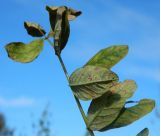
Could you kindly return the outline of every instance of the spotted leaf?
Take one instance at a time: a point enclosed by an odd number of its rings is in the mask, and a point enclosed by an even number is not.
[[[109,69],[111,68],[122,59],[125,57],[128,52],[128,46],[126,45],[121,45],[117,46],[112,46],[108,48],[104,49],[103,49],[90,59],[85,65],[94,65],[104,67]]]
[[[88,66],[78,69],[75,72],[74,71],[70,77],[69,82],[70,80],[70,85],[75,95],[79,98],[83,100],[87,100],[94,99],[101,96],[102,95],[108,91],[109,91],[110,87],[114,85],[118,80],[118,76],[113,72],[105,68],[94,66]]]
[[[116,83],[118,84],[112,87],[111,87],[109,92],[96,99],[92,101],[88,111],[88,114],[89,126],[91,130],[99,130],[112,123],[117,117],[121,111],[121,110],[124,106],[127,99],[131,97],[134,93],[137,87],[135,82],[131,80],[127,80],[122,83]]]
[[[9,44],[5,46],[5,48],[8,54],[8,57],[15,61],[23,63],[26,63],[31,62],[38,57],[38,56],[42,50],[43,48],[43,44],[44,40],[42,39],[37,39],[39,40],[35,40],[28,44],[25,44],[21,42],[15,42],[9,43]]]
[[[155,101],[150,99],[142,99],[138,104],[132,107],[128,108],[126,108],[124,107],[121,112],[115,120],[109,125],[108,125],[99,131],[105,131],[111,129],[123,127],[128,125],[136,121],[149,113],[154,109],[155,105]]]

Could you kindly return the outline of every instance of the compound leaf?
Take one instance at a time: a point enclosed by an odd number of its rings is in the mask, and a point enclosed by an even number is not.
[[[132,80],[127,80],[122,83],[116,83],[118,84],[110,88],[110,92],[105,94],[98,98],[92,101],[88,111],[88,116],[89,126],[91,130],[99,130],[112,123],[117,117],[121,111],[121,110],[124,106],[127,99],[131,97],[134,93],[137,87],[135,82]]]
[[[142,99],[138,104],[132,107],[128,108],[123,108],[122,112],[119,115],[109,126],[107,126],[100,130],[101,131],[105,131],[111,129],[123,127],[128,125],[136,121],[144,116],[153,110],[155,106],[155,101],[150,99]]]
[[[79,99],[86,100],[94,99],[101,96],[103,94],[108,91],[109,91],[109,88],[114,85],[114,83],[118,81],[118,77],[116,74],[109,70],[105,68],[94,66],[87,66],[85,67],[77,69],[75,72],[74,71],[70,77],[69,82],[70,80],[70,85],[74,93]]]
[[[147,128],[143,129],[139,134],[138,132],[137,136],[148,136],[149,134],[149,130],[150,129]]]
[[[45,35],[46,33],[44,29],[38,24],[29,22],[24,22],[24,26],[27,31],[28,34],[34,37],[41,37]]]
[[[128,46],[126,45],[121,45],[117,46],[112,46],[108,48],[104,49],[103,49],[90,59],[85,65],[94,65],[104,67],[109,69],[111,68],[122,59],[127,55],[128,51]]]
[[[28,44],[25,44],[21,42],[15,42],[9,43],[9,44],[5,46],[5,48],[8,54],[8,57],[15,61],[23,63],[33,62],[32,61],[37,58],[41,51],[42,51],[43,47],[44,40],[42,39],[37,39],[39,40],[35,40]]]

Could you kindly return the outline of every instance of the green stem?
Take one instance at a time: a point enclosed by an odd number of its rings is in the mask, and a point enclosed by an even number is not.
[[[85,113],[80,102],[78,98],[73,94],[76,102],[77,104],[79,109],[84,121],[88,131],[89,132],[91,136],[95,136],[94,135],[93,131],[89,129],[88,122],[87,118],[86,117]],[[62,59],[60,55],[59,54],[58,58],[60,62],[66,77],[68,81],[69,84],[69,76],[65,66]]]
[[[80,102],[78,98],[73,94],[74,97],[80,112],[82,117],[84,121],[88,131],[90,135],[91,136],[95,136],[94,133],[89,127],[88,121],[84,111]],[[63,70],[69,84],[69,76],[66,68],[62,59],[60,55],[57,55],[61,65],[63,69]],[[45,36],[45,41],[46,39],[53,48],[54,48],[54,44],[51,42],[49,38]]]

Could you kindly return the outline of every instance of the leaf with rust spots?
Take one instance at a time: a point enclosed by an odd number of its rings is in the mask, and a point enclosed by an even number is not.
[[[143,117],[149,113],[154,109],[155,105],[155,101],[150,99],[142,99],[138,104],[129,108],[125,108],[125,106],[123,109],[116,119],[109,125],[108,125],[100,130],[101,131],[105,131],[111,129],[123,127],[129,125]]]
[[[104,67],[109,69],[111,68],[122,59],[127,55],[128,51],[128,46],[126,45],[115,45],[117,46],[112,46],[105,49],[103,49],[100,51],[88,61],[85,65],[85,66],[90,65],[92,65]]]
[[[118,80],[118,76],[113,72],[112,71],[105,68],[94,66],[87,66],[85,67],[77,69],[75,72],[74,71],[70,77],[69,82],[70,80],[70,85],[75,95],[80,99],[85,100],[89,100],[94,99],[99,97],[108,91],[109,91],[110,87],[112,87]]]
[[[124,106],[127,99],[133,96],[134,93],[137,87],[135,82],[132,80],[127,80],[122,83],[117,83],[112,87],[111,87],[109,92],[96,99],[92,100],[88,112],[88,116],[89,126],[91,130],[99,130],[111,124],[118,116]]]

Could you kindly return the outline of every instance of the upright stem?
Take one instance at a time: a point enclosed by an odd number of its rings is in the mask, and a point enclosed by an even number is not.
[[[87,129],[90,135],[91,136],[95,136],[94,133],[89,127],[88,121],[84,111],[80,102],[78,98],[73,94],[74,97],[80,112],[83,119],[85,123]],[[66,68],[62,59],[60,55],[57,55],[57,56],[59,60],[63,70],[69,84],[69,76]],[[45,37],[45,41],[46,39],[53,48],[54,48],[54,45],[53,44],[48,37]]]
[[[94,134],[92,130],[90,128],[89,130],[88,121],[87,119],[84,111],[80,102],[78,98],[73,94],[74,97],[78,107],[82,116],[88,131],[89,132],[91,136],[94,136]],[[69,76],[63,61],[60,55],[58,55],[58,58],[62,67],[66,77],[68,81],[69,84]]]

